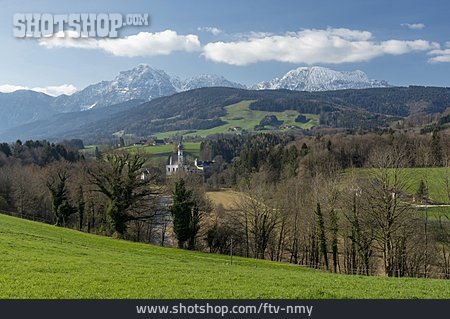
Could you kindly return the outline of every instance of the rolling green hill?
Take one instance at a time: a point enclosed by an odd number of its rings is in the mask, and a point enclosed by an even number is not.
[[[287,264],[235,257],[231,268],[228,256],[210,254],[158,247],[91,235],[57,227],[0,215],[0,298],[446,298],[450,298],[450,286],[448,281],[427,279],[371,277],[337,275]]]
[[[259,125],[260,121],[266,116],[271,115],[275,115],[283,124],[277,128],[266,127],[262,132],[267,132],[267,130],[284,131],[297,128],[306,129],[319,125],[319,116],[315,114],[304,114],[308,121],[305,123],[301,123],[295,122],[295,118],[301,113],[295,110],[287,110],[280,112],[275,112],[255,110],[250,109],[250,104],[255,100],[246,100],[230,105],[223,107],[226,111],[226,115],[219,118],[224,124],[209,129],[199,130],[179,130],[166,132],[157,134],[158,138],[164,138],[176,135],[195,136],[208,137],[206,136],[217,134],[227,134],[238,133],[244,130],[253,132],[256,125]]]
[[[415,86],[317,92],[307,92],[283,90],[248,90],[219,87],[201,88],[155,99],[135,106],[135,101],[130,101],[114,107],[105,107],[76,113],[58,114],[41,121],[26,124],[0,132],[0,140],[15,141],[18,137],[29,138],[44,138],[51,141],[65,139],[80,138],[87,144],[96,144],[110,139],[117,132],[134,136],[143,137],[159,134],[165,135],[180,131],[184,133],[200,131],[202,135],[220,133],[236,126],[253,129],[261,112],[271,113],[292,122],[292,113],[307,114],[309,125],[318,125],[320,116],[320,126],[355,129],[387,128],[391,122],[395,122],[404,117],[414,115],[444,113],[449,106],[450,88],[420,87]],[[244,104],[249,101],[255,101],[248,107]],[[250,116],[246,122],[241,114]]]

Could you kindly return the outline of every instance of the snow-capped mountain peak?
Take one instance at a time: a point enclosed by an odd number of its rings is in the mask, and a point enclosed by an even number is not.
[[[123,102],[129,100],[136,99],[148,101],[155,98],[171,95],[179,92],[204,87],[220,86],[240,88],[244,88],[243,85],[229,81],[222,76],[212,75],[203,75],[197,76],[187,79],[183,79],[167,74],[165,71],[154,68],[147,64],[140,64],[131,70],[121,71],[112,81],[103,81],[89,86],[82,90],[77,92],[70,96],[62,96],[56,99],[54,105],[59,110],[64,112],[71,111],[84,110],[102,107]]]
[[[347,89],[356,89],[380,87],[384,87],[389,86],[387,82],[370,79],[367,74],[360,70],[352,71],[337,71],[322,67],[315,66],[311,67],[300,67],[290,71],[280,78],[276,78],[267,82],[260,82],[252,88],[257,89],[285,89],[303,91],[321,91]]]
[[[140,64],[130,70],[122,71],[111,81],[104,81],[90,85],[84,89],[69,96],[63,95],[56,98],[52,104],[53,108],[58,112],[64,112],[84,110],[103,107],[131,100],[143,100],[148,101],[155,98],[171,95],[180,92],[205,87],[228,87],[246,89],[244,85],[230,81],[219,75],[200,75],[185,79],[170,75],[164,71],[152,67],[146,64]],[[250,88],[257,89],[285,89],[303,91],[317,91],[382,87],[389,86],[385,81],[372,80],[363,72],[358,70],[350,72],[332,70],[327,68],[314,66],[315,67],[300,67],[290,71],[280,78],[276,78],[267,82],[262,82]]]
[[[227,87],[242,88],[246,88],[244,85],[234,82],[228,80],[222,76],[216,75],[200,74],[202,75],[195,76],[182,81],[180,91],[185,91],[198,88],[205,87]]]

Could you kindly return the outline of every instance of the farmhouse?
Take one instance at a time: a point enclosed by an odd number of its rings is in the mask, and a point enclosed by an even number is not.
[[[196,158],[194,162],[195,167],[199,170],[202,171],[203,171],[209,167],[215,162],[213,161],[201,161]]]
[[[164,140],[160,139],[154,139],[151,144],[151,145],[156,146],[160,145],[164,145],[166,144]]]
[[[145,140],[141,140],[132,144],[134,145],[132,146],[145,146],[145,142],[146,142]]]

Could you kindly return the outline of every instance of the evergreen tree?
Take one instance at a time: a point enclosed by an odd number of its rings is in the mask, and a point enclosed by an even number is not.
[[[195,239],[199,229],[200,217],[199,209],[192,197],[192,191],[186,188],[184,179],[180,179],[175,184],[173,195],[173,204],[170,209],[173,219],[174,230],[178,243],[179,248],[183,248],[186,242],[188,242],[188,249],[195,249]]]
[[[440,141],[440,137],[437,129],[434,129],[432,135],[431,147],[432,157],[434,162],[434,166],[440,166],[442,165],[443,155],[442,149]]]
[[[306,143],[303,143],[301,147],[300,154],[302,156],[306,156],[309,152],[309,151],[308,147]]]
[[[419,201],[423,201],[427,199],[428,195],[428,189],[426,183],[425,183],[422,178],[420,181],[419,187],[416,194]]]
[[[12,156],[12,152],[8,143],[1,143],[0,146],[0,151],[2,152],[7,156],[5,157],[9,157]]]
[[[323,214],[322,214],[320,205],[321,204],[317,203],[317,207],[315,211],[316,218],[317,236],[318,245],[319,251],[319,256],[322,255],[325,263],[326,268],[327,270],[329,266],[327,252],[327,244],[325,232],[325,227]]]
[[[95,146],[94,154],[96,158],[96,159],[100,160],[102,156],[102,154],[97,146]]]
[[[338,255],[338,216],[337,214],[333,209],[330,213],[330,217],[332,240],[332,244],[331,242],[332,247],[333,265],[333,269],[335,273],[337,273]]]
[[[125,147],[126,145],[125,146],[125,142],[123,138],[124,137],[120,137],[119,141],[120,147]]]

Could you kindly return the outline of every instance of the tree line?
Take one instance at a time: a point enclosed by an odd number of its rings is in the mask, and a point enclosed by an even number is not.
[[[240,193],[231,212],[223,214],[223,207],[216,207],[217,219],[209,231],[207,239],[210,251],[229,253],[231,237],[235,246],[233,250],[244,256],[290,262],[316,268],[351,274],[384,274],[390,276],[429,276],[449,278],[449,237],[450,170],[443,169],[435,181],[443,198],[448,199],[436,204],[434,218],[425,215],[423,206],[430,201],[426,180],[428,176],[422,176],[422,181],[416,189],[411,185],[415,172],[406,168],[423,167],[449,167],[449,136],[435,131],[427,136],[389,132],[381,135],[372,134],[349,136],[321,136],[293,139],[281,136],[275,138],[257,134],[249,138],[236,137],[223,142],[219,140],[203,142],[202,153],[209,156],[221,145],[234,156],[230,162],[222,161],[206,182],[213,190],[230,185]]]
[[[416,190],[411,187],[411,171],[404,168],[425,167],[449,167],[449,135],[437,130],[427,135],[392,132],[383,134],[296,136],[281,134],[262,134],[205,140],[201,147],[201,157],[216,161],[205,175],[179,174],[170,178],[165,178],[164,169],[154,165],[146,154],[111,150],[86,159],[78,150],[80,142],[53,144],[43,141],[31,141],[0,145],[0,211],[18,216],[88,232],[159,245],[199,250],[281,261],[347,274],[437,277],[449,278],[450,271],[448,206],[450,202],[450,173],[445,169],[437,182],[444,198],[431,219],[420,205],[430,203],[428,181],[425,176]],[[206,190],[214,191],[224,187],[232,188],[237,195],[231,209],[212,204],[205,195]]]

